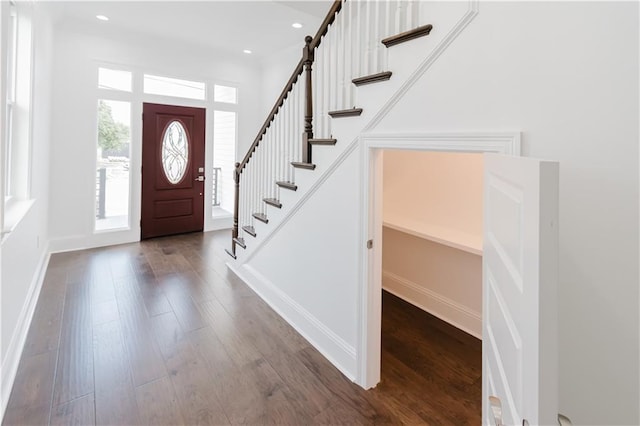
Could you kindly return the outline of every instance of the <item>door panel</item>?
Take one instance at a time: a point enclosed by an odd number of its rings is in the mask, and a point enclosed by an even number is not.
[[[204,176],[205,126],[205,110],[200,108],[183,107],[143,103],[143,134],[141,239],[203,230],[204,212],[204,181],[198,180],[199,176]]]
[[[483,422],[488,425],[495,425],[489,397],[499,399],[503,425],[521,425],[524,418],[532,425],[554,423],[557,412],[557,304],[556,300],[558,263],[558,163],[529,158],[485,154],[483,281]]]

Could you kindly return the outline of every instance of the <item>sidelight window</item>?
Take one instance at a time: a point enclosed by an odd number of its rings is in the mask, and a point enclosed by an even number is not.
[[[131,129],[131,103],[129,102],[100,99],[98,103],[98,121],[96,187],[95,229],[100,231],[105,230],[127,228],[129,224],[130,159]]]
[[[213,202],[212,217],[223,217],[233,214],[235,196],[234,185],[234,166],[236,159],[236,137],[237,127],[236,112],[215,110],[214,115],[213,173]]]

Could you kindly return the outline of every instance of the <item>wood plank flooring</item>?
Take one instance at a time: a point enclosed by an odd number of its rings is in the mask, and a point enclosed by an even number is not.
[[[2,425],[99,425],[294,424],[395,424],[474,425],[481,424],[481,342],[389,294],[383,293],[382,356],[382,382],[374,389],[366,391],[350,382],[225,266],[229,232],[213,232],[155,239],[132,244],[52,255]]]

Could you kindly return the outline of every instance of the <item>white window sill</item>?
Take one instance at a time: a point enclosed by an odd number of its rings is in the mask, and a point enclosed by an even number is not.
[[[4,217],[4,221],[2,231],[2,242],[4,242],[7,237],[17,226],[26,215],[36,200],[19,200],[11,199],[5,204]]]

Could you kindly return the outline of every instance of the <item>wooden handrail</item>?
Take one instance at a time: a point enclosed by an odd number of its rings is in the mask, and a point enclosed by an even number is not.
[[[279,96],[268,116],[249,149],[239,166],[241,173],[258,146],[260,141],[278,112],[278,110],[283,104],[288,95],[291,91],[298,78],[303,73],[306,45],[303,51],[303,56],[300,60]],[[335,20],[335,14],[342,9],[342,0],[335,0],[316,34],[308,45],[311,51],[320,45],[322,36],[326,34],[330,26]]]
[[[281,93],[273,108],[271,110],[266,120],[261,128],[244,158],[239,164],[240,174],[248,162],[251,156],[256,149],[262,137],[266,132],[266,131],[275,117],[279,108],[283,105],[284,101],[293,88],[293,87],[303,70],[303,60],[302,58],[296,66],[290,78]]]
[[[327,33],[328,29],[335,19],[336,13],[340,12],[342,7],[342,3],[340,0],[336,0],[327,14],[320,27],[318,31],[311,42],[310,46],[313,50],[321,44],[321,38]]]
[[[306,36],[302,56],[263,124],[248,151],[240,163],[236,163],[234,172],[235,190],[234,215],[232,234],[232,245],[230,255],[236,258],[236,243],[239,233],[239,219],[240,176],[254,153],[267,130],[275,118],[278,112],[302,73],[306,70],[305,95],[306,100],[305,107],[304,127],[305,131],[302,136],[303,150],[302,148],[303,162],[311,163],[311,147],[309,141],[313,136],[312,118],[311,67],[314,61],[314,51],[320,44],[323,37],[335,20],[336,15],[342,8],[343,0],[335,0],[314,37]]]

